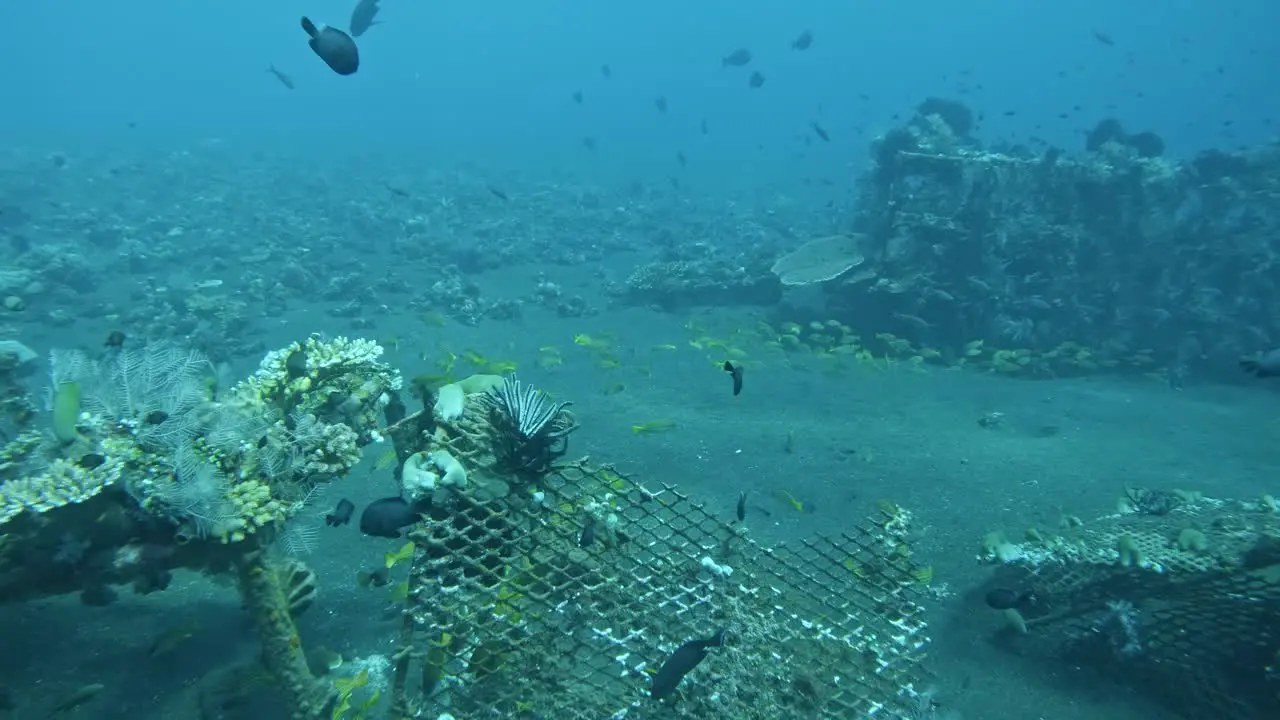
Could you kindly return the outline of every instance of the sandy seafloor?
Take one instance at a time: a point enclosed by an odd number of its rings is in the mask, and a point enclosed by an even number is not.
[[[990,571],[976,561],[981,536],[988,530],[1054,526],[1063,512],[1087,518],[1110,512],[1124,486],[1196,489],[1210,496],[1251,498],[1280,489],[1274,469],[1280,385],[1172,388],[1140,377],[1021,381],[960,369],[857,366],[830,373],[811,359],[744,347],[752,361],[741,397],[731,397],[729,378],[713,364],[721,357],[688,346],[694,333],[720,337],[755,324],[759,310],[721,309],[677,315],[636,308],[608,310],[587,319],[561,319],[534,308],[520,321],[431,327],[410,313],[381,316],[376,331],[354,332],[317,309],[265,320],[268,348],[319,331],[401,340],[385,357],[407,375],[431,371],[442,347],[518,361],[521,377],[573,402],[582,429],[573,437],[572,455],[589,454],[643,480],[671,483],[729,515],[741,489],[772,514],[749,517],[754,537],[763,542],[793,540],[814,532],[835,533],[875,511],[877,501],[888,498],[915,513],[919,559],[934,566],[939,599],[932,601],[933,661],[942,703],[970,719],[1110,720],[1171,717],[1086,669],[1039,664],[998,649],[991,639],[1003,623],[972,591]],[[165,593],[123,599],[109,608],[83,608],[74,597],[50,599],[0,610],[0,679],[14,690],[18,718],[45,717],[56,693],[90,682],[103,682],[107,690],[69,718],[193,718],[192,687],[207,671],[256,653],[256,640],[231,585],[183,573]],[[365,537],[349,527],[322,532],[317,552],[305,558],[321,577],[321,599],[301,620],[305,642],[357,655],[389,651],[397,624],[381,619],[386,593],[355,587],[355,571],[376,564],[397,542]],[[329,490],[329,503],[346,496],[359,504],[394,492],[390,471],[373,471],[377,446],[367,449],[365,464]],[[159,659],[146,653],[159,634],[197,618],[200,627],[190,641]],[[601,370],[595,353],[572,342],[577,334],[609,335],[623,367]],[[74,336],[44,337],[32,332],[21,339],[41,349],[70,338],[103,336],[110,328],[76,326]],[[630,426],[656,419],[673,419],[678,427],[662,434],[636,435]],[[566,361],[562,367],[542,369],[534,362],[543,346],[558,346]],[[811,510],[799,513],[777,497],[784,489]],[[1001,426],[984,429],[977,420],[990,413],[1003,413]],[[244,717],[273,717],[276,711],[265,705]],[[618,381],[627,389],[613,395],[603,390]],[[253,367],[247,359],[235,367],[241,376]],[[1039,429],[1050,424],[1059,430],[1047,438]]]

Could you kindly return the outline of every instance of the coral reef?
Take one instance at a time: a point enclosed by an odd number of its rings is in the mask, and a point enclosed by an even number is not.
[[[78,591],[87,605],[111,602],[117,585],[130,584],[139,594],[164,590],[175,567],[234,574],[261,633],[264,663],[288,696],[296,718],[316,718],[338,697],[332,687],[311,677],[292,618],[315,599],[314,575],[295,563],[283,565],[269,559],[268,550],[310,502],[317,487],[343,475],[361,459],[361,446],[381,438],[378,425],[382,409],[401,384],[399,373],[379,361],[383,348],[366,340],[312,337],[266,355],[255,375],[221,392],[210,383],[212,368],[201,354],[163,343],[125,350],[99,361],[78,352],[53,352],[51,366],[55,405],[67,406],[65,429],[55,435],[30,429],[0,447],[0,602]]]

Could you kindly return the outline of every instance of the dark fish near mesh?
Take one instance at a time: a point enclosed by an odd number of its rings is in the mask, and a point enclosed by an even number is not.
[[[722,647],[724,643],[725,631],[723,629],[711,638],[689,641],[680,646],[665,662],[654,677],[650,695],[657,700],[668,696],[675,691],[682,679],[698,665],[706,656],[707,649],[711,647]]]
[[[361,533],[378,537],[399,538],[401,529],[413,524],[418,520],[420,513],[412,506],[400,497],[388,497],[373,502],[363,510],[360,520]]]

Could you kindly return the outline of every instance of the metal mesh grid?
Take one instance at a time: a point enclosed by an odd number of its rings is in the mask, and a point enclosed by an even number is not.
[[[542,480],[543,504],[519,503],[502,497],[480,500],[460,494],[444,509],[437,509],[409,535],[418,548],[410,576],[410,595],[393,687],[394,717],[448,711],[458,718],[503,717],[604,718],[613,717],[855,718],[912,716],[924,671],[925,623],[916,599],[919,575],[904,544],[910,514],[888,504],[874,521],[835,538],[818,537],[794,547],[762,548],[743,525],[724,522],[672,486],[652,491],[613,469],[580,461],[558,465]],[[724,629],[728,639],[685,677],[676,696],[660,701],[649,697],[651,675],[684,641],[711,636]],[[593,543],[580,546],[587,507],[606,507]]]
[[[1036,539],[995,550],[1004,559],[990,586],[1033,591],[1036,600],[1019,609],[1027,632],[1011,629],[1008,638],[1022,654],[1092,668],[1133,687],[1185,717],[1237,720],[1280,716],[1280,517],[1257,504],[1197,499],[1160,516],[1129,513],[1108,516],[1048,538],[1035,533]],[[1187,532],[1198,533],[1196,549],[1186,548]],[[1119,547],[1127,548],[1128,565],[1121,563]]]

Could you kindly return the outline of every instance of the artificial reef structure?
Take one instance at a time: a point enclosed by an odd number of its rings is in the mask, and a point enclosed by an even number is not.
[[[1084,153],[1013,145],[985,147],[972,136],[973,114],[959,103],[932,98],[919,106],[913,119],[873,142],[871,167],[856,181],[856,214],[846,243],[820,242],[779,259],[775,271],[786,285],[821,284],[829,314],[869,333],[888,333],[959,355],[973,341],[1018,354],[1001,372],[1039,377],[1106,370],[1165,374],[1172,383],[1192,374],[1233,373],[1237,359],[1280,337],[1280,321],[1272,310],[1280,298],[1280,276],[1273,272],[1280,250],[1280,144],[1272,143],[1244,153],[1206,152],[1187,162],[1163,156],[1163,142],[1152,132],[1126,133],[1116,120],[1105,120],[1088,136]]]
[[[1206,151],[1188,161],[1165,156],[1162,138],[1150,131],[1128,132],[1113,118],[1098,123],[1078,152],[1045,145],[985,144],[976,139],[974,113],[958,102],[933,98],[920,104],[912,118],[872,142],[870,166],[853,181],[854,215],[845,229],[778,247],[779,229],[770,245],[750,236],[714,255],[654,262],[638,267],[620,292],[627,301],[670,310],[696,304],[777,306],[774,320],[800,323],[833,320],[853,328],[873,355],[904,359],[922,355],[941,364],[970,363],[1013,377],[1040,378],[1108,372],[1158,375],[1175,385],[1190,377],[1238,378],[1235,360],[1271,346],[1280,336],[1280,272],[1280,144],[1272,143],[1241,152]],[[818,308],[795,288],[820,289]]]
[[[1016,596],[1018,600],[1000,604],[1004,620],[993,625],[1003,644],[1024,660],[1041,663],[1052,671],[1064,665],[1095,671],[1136,691],[1181,717],[1241,720],[1280,716],[1280,506],[1269,494],[1256,500],[1212,499],[1193,491],[1127,488],[1113,512],[1088,521],[1066,515],[1056,527],[1029,527],[1018,532],[994,531],[983,537],[979,559],[997,568],[985,590]]]
[[[203,357],[166,344],[127,349],[97,360],[76,352],[54,354],[52,427],[32,427],[0,449],[0,600],[11,602],[77,591],[88,606],[109,600],[122,585],[140,592],[163,591],[172,570],[183,568],[234,577],[263,643],[262,662],[295,718],[636,718],[910,717],[931,705],[924,659],[929,642],[920,593],[931,574],[911,554],[911,513],[890,503],[837,537],[812,537],[793,545],[759,545],[741,519],[723,518],[670,484],[644,484],[601,462],[568,459],[568,444],[579,423],[568,405],[511,375],[463,377],[425,390],[425,407],[418,413],[390,412],[402,380],[369,340],[312,337],[267,355],[256,374],[229,388],[209,388]],[[409,561],[402,620],[388,678],[315,676],[293,618],[317,601],[314,575],[278,551],[319,486],[337,481],[359,460],[362,446],[381,439],[392,441],[401,496],[421,512],[396,557]],[[225,691],[233,696],[244,681],[232,678]]]

